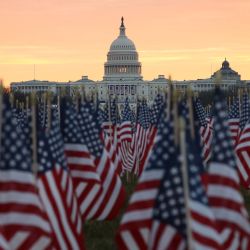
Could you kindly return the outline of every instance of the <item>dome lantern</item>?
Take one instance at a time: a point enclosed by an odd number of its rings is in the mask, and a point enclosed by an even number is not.
[[[222,68],[225,69],[229,69],[230,68],[229,65],[230,67],[228,60],[227,62],[226,57],[222,64]]]
[[[124,23],[124,19],[122,16],[121,21],[120,32],[120,36],[126,36],[125,31],[126,29]]]

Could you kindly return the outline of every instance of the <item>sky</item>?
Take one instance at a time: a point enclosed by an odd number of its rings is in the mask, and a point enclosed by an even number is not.
[[[142,64],[142,74],[145,80],[155,79],[159,74],[170,75],[177,80],[189,80],[201,78],[207,78],[215,71],[220,68],[225,56],[230,63],[231,68],[239,72],[244,80],[250,79],[250,34],[249,30],[250,20],[250,0],[139,0],[0,0],[0,78],[4,79],[4,83],[7,87],[10,82],[32,80],[30,79],[57,81],[72,81],[80,79],[82,75],[88,75],[91,80],[102,80],[106,56],[112,41],[118,36],[121,16],[124,16],[127,36],[134,41]]]

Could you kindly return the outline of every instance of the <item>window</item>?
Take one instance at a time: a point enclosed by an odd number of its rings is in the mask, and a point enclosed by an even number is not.
[[[125,86],[125,95],[128,95],[129,93],[129,86]]]
[[[120,86],[120,91],[121,95],[124,95],[124,86]]]
[[[120,89],[118,85],[116,85],[116,90],[115,92],[118,96],[120,93]]]
[[[114,93],[114,87],[115,86],[111,85],[109,87],[109,92],[112,96]]]
[[[136,91],[135,86],[131,86],[131,94],[134,95],[136,94]]]

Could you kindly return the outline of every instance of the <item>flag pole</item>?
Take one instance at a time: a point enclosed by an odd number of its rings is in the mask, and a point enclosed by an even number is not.
[[[85,89],[83,85],[81,88],[81,103],[84,103],[86,98],[85,93]]]
[[[138,168],[139,170],[139,162],[140,158],[139,160],[138,150],[138,146],[137,133],[138,132],[136,128],[135,133],[135,148],[136,152],[135,157],[136,162],[135,163],[135,168],[136,172]],[[138,114],[138,96],[136,93],[136,127],[137,129]]]
[[[14,106],[14,94],[12,93],[10,93],[10,100],[11,108],[15,107]],[[2,84],[0,79],[0,85],[2,89]]]
[[[109,131],[111,143],[113,144],[113,136],[112,132],[114,131],[112,131],[111,120],[111,106],[110,102],[111,102],[110,94],[108,92],[108,107],[109,121]]]
[[[47,132],[49,132],[51,127],[51,94],[52,93],[48,92],[47,97],[47,124],[48,122],[47,127]]]
[[[190,127],[191,131],[191,138],[194,139],[195,139],[194,123],[193,105],[192,98],[192,90],[190,89],[188,89],[188,98],[189,114]]]
[[[37,139],[36,122],[36,98],[35,93],[32,93],[31,100],[31,105],[32,127],[32,170],[35,177],[37,176],[38,161],[37,160]]]
[[[173,105],[174,121],[174,141],[175,145],[178,145],[179,143],[179,130],[178,113],[178,98],[176,90],[175,90],[173,94]]]
[[[58,112],[59,126],[60,128],[61,122],[61,91],[59,91],[57,98],[57,108]]]
[[[168,120],[170,118],[171,108],[172,96],[173,86],[172,82],[171,75],[169,75],[169,88],[168,92],[167,107],[167,116]]]
[[[179,119],[180,133],[180,149],[182,158],[181,165],[182,174],[183,180],[183,185],[184,195],[186,207],[186,221],[187,229],[186,227],[187,240],[188,250],[193,250],[193,241],[191,223],[191,217],[189,199],[189,185],[188,180],[189,182],[188,175],[188,166],[187,161],[186,142],[186,127],[184,118],[180,117]]]
[[[29,103],[29,96],[27,94],[26,99],[26,111],[28,115]]]
[[[47,91],[46,94],[45,92],[42,96],[43,104],[43,116],[42,123],[44,127],[46,120],[46,116],[45,118],[46,114],[46,104],[47,98],[46,97],[48,93]]]
[[[1,78],[0,81],[0,146],[2,146],[2,131],[3,115],[3,84]]]

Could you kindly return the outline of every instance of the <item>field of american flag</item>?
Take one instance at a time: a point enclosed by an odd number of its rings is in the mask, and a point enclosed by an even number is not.
[[[210,108],[204,107],[199,97],[194,97],[190,91],[184,95],[176,92],[170,87],[167,94],[158,94],[151,106],[144,100],[137,100],[136,110],[132,110],[127,99],[121,111],[116,98],[111,98],[102,108],[97,97],[88,99],[83,92],[74,98],[66,96],[53,97],[48,94],[39,99],[34,95],[20,98],[1,89],[0,102],[0,249],[153,249],[240,249],[245,250],[250,249],[250,225],[249,221],[250,201],[250,145],[249,141],[250,117],[250,107],[248,91],[243,90],[228,99],[217,85]]]
[[[100,222],[92,222],[86,223],[85,227],[84,228],[86,244],[86,248],[92,250],[100,249],[107,250],[116,249],[115,241],[114,241],[117,229],[118,229],[121,218],[127,205],[126,203],[120,214],[116,219],[112,221]],[[250,213],[250,194],[243,190],[242,189],[242,193],[244,197],[246,206],[248,213]],[[135,183],[129,183],[129,184],[125,182],[125,187],[129,198],[132,193],[134,189],[135,185]]]

